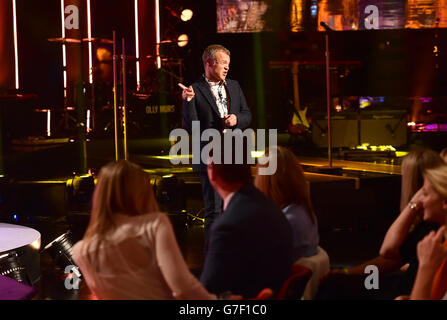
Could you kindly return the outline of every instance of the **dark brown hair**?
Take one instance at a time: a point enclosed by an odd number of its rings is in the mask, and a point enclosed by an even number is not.
[[[257,175],[255,179],[255,186],[267,196],[273,200],[281,209],[291,204],[296,204],[304,207],[310,218],[313,223],[316,223],[316,219],[311,202],[310,197],[309,185],[304,175],[304,172],[298,160],[292,152],[285,147],[271,147],[266,153],[267,157],[275,148],[277,155],[277,170],[275,174],[271,175]]]

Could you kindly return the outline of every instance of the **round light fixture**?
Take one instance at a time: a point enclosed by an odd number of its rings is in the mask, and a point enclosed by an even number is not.
[[[181,34],[178,38],[178,46],[181,47],[185,47],[189,42],[189,38],[187,34]]]
[[[181,20],[186,22],[187,21],[191,20],[191,19],[193,16],[193,11],[189,9],[184,9],[181,14]]]

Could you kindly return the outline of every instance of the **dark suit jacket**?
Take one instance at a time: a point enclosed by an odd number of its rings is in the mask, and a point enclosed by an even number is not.
[[[195,93],[195,98],[189,102],[183,101],[183,126],[190,134],[192,130],[192,121],[200,121],[201,128],[201,132],[210,128],[214,128],[220,131],[224,129],[222,120],[212,92],[204,77],[203,77],[192,85]],[[238,123],[234,128],[245,129],[250,125],[252,116],[250,111],[247,105],[245,97],[238,82],[234,80],[227,79],[226,81],[227,95],[229,99],[229,110],[228,114],[235,114],[238,119]]]
[[[227,208],[212,226],[208,249],[203,270],[201,276],[201,281],[208,291],[218,294],[229,291],[235,294],[241,294],[246,298],[254,297],[263,289],[267,287],[274,289],[278,289],[290,274],[292,263],[292,233],[290,225],[283,213],[276,205],[251,184],[247,184],[233,196]]]

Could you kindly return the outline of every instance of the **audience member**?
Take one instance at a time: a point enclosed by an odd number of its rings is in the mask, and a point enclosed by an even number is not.
[[[207,292],[196,278],[190,273],[178,247],[170,221],[165,214],[160,213],[148,175],[137,165],[127,161],[113,162],[101,169],[97,185],[94,192],[91,219],[84,238],[73,247],[73,257],[89,287],[99,299],[216,299],[216,296]]]
[[[218,294],[227,291],[242,295],[247,298],[255,297],[263,288],[278,289],[291,273],[292,260],[292,233],[290,225],[276,204],[253,186],[250,167],[247,162],[247,152],[244,152],[243,164],[235,164],[235,157],[232,151],[232,164],[224,164],[225,154],[230,151],[223,147],[221,158],[213,157],[208,165],[209,180],[224,201],[224,210],[222,214],[214,223],[211,229],[209,244],[201,277],[201,281],[208,291]]]
[[[255,179],[255,186],[280,207],[288,220],[292,228],[293,244],[293,258],[295,262],[300,258],[313,256],[317,254],[317,249],[319,242],[317,219],[314,213],[310,199],[309,186],[304,176],[304,172],[298,160],[291,151],[283,147],[272,147],[266,154],[267,157],[270,152],[276,152],[277,158],[277,170],[275,174],[271,175],[257,175]]]
[[[444,161],[445,162],[447,163],[447,148],[445,148],[441,150],[440,155],[441,157]]]
[[[417,250],[419,262],[419,266],[414,286],[411,295],[411,299],[432,299],[437,300],[447,298],[447,240],[445,232],[447,225],[447,165],[443,165],[426,171],[424,183],[419,201],[423,211],[423,219],[434,222],[442,227],[436,233],[433,231],[422,240],[418,245]]]
[[[329,274],[343,274],[364,276],[365,272],[365,268],[369,265],[374,265],[378,267],[381,277],[381,289],[379,293],[377,290],[372,293],[366,292],[364,298],[370,298],[374,297],[382,299],[391,299],[400,294],[409,294],[416,275],[418,262],[416,250],[417,244],[426,235],[431,231],[437,229],[437,225],[429,221],[422,221],[421,212],[418,202],[421,195],[420,189],[424,182],[423,174],[425,170],[442,165],[444,162],[437,153],[429,149],[419,149],[410,152],[403,160],[401,167],[402,175],[401,198],[401,213],[388,230],[381,247],[379,256],[360,265],[352,267],[348,269],[340,269],[332,270]],[[399,273],[401,267],[405,272]]]

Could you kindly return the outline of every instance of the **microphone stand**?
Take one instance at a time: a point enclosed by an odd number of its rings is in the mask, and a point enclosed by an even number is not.
[[[332,168],[333,164],[332,157],[332,138],[331,115],[331,106],[330,97],[331,93],[330,80],[330,62],[329,39],[329,32],[333,30],[324,22],[320,22],[320,24],[325,30],[325,47],[326,69],[326,99],[327,107],[328,129],[328,152],[329,168]]]
[[[326,75],[326,94],[328,126],[328,154],[329,166],[317,167],[319,168],[314,171],[325,174],[329,174],[342,175],[342,167],[333,167],[332,150],[332,131],[331,108],[331,100],[330,102],[331,94],[330,71],[330,61],[329,38],[329,34],[334,31],[324,22],[320,22],[320,24],[325,30],[325,39]]]
[[[118,161],[119,159],[118,135],[118,118],[117,120],[118,112],[118,83],[117,74],[118,70],[117,69],[117,65],[118,59],[116,49],[117,44],[116,41],[116,31],[113,31],[113,79],[114,85],[113,89],[114,99],[114,126],[115,148],[115,160]]]
[[[128,161],[128,154],[127,133],[127,117],[126,113],[127,105],[127,89],[126,68],[126,62],[127,56],[126,58],[125,44],[125,40],[126,39],[122,38],[122,77],[123,85],[122,89],[123,101],[122,111],[123,117],[123,128],[124,150],[124,159]]]

